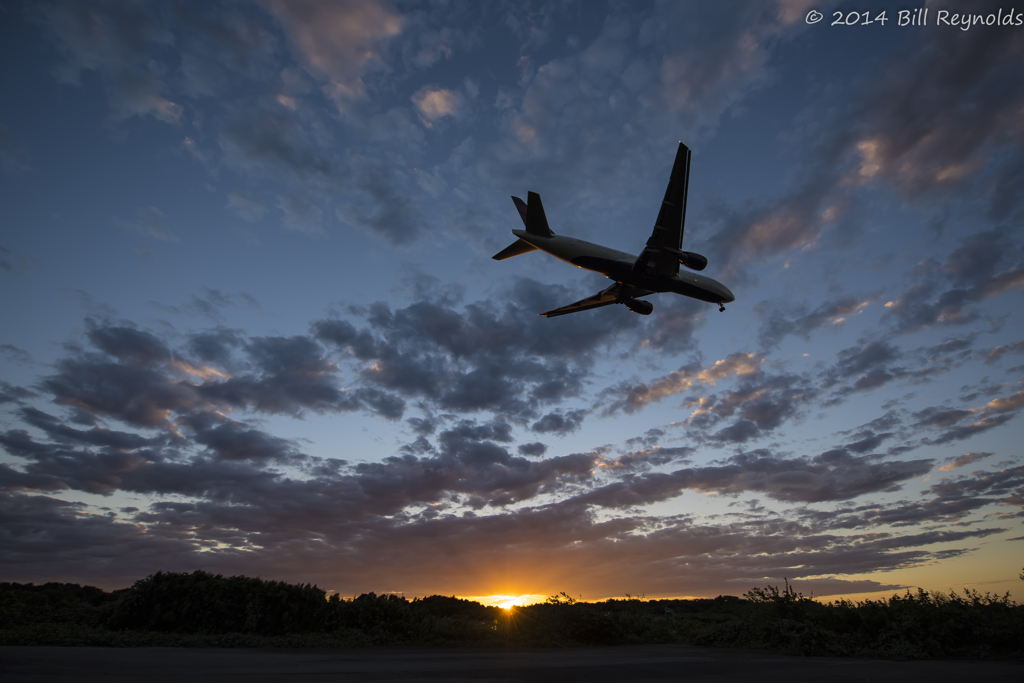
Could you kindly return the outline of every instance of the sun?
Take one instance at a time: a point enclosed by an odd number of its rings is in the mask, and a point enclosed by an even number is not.
[[[530,605],[538,602],[542,602],[546,597],[542,595],[526,594],[519,595],[501,594],[494,594],[485,596],[464,596],[465,599],[477,602],[487,606],[492,606],[499,607],[505,610],[510,610],[515,607]]]

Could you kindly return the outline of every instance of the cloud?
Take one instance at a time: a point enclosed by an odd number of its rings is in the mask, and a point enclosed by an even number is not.
[[[911,42],[879,71],[851,84],[841,101],[833,90],[810,107],[815,120],[794,132],[792,142],[804,146],[801,168],[795,169],[789,191],[777,198],[733,206],[722,204],[710,207],[706,215],[714,230],[705,250],[725,280],[741,284],[751,278],[745,265],[750,259],[785,255],[795,250],[817,248],[828,229],[856,210],[859,191],[867,187],[893,192],[900,201],[919,202],[928,206],[980,194],[990,203],[989,215],[998,221],[1009,217],[1020,203],[1024,141],[1014,122],[1021,106],[1021,48],[1005,30],[982,30],[947,36],[933,33]],[[931,323],[945,312],[947,323],[960,309],[954,292],[933,311],[920,313]],[[750,41],[751,73],[763,75],[766,56],[756,38]],[[992,285],[1001,291],[1020,285],[1016,267]],[[840,247],[858,227],[848,220],[832,241]],[[996,12],[998,2],[976,7],[978,12]],[[909,331],[913,326],[909,315],[899,331]],[[706,41],[693,41],[693,45],[706,50]],[[735,57],[742,61],[744,52],[736,51]]]
[[[316,205],[302,198],[290,194],[278,196],[278,207],[283,213],[282,221],[287,229],[309,234],[322,234],[323,230],[321,222],[323,211]]]
[[[851,113],[860,123],[853,129],[861,159],[860,177],[890,181],[908,197],[936,190],[964,193],[992,160],[992,144],[998,139],[1011,144],[1009,160],[1020,159],[1020,138],[1012,133],[1008,139],[1003,134],[1021,105],[1019,61],[1024,51],[1005,31],[960,32],[950,36],[928,35],[913,44],[913,53],[886,70],[870,89],[860,110]],[[997,166],[992,205],[999,205],[1007,190],[1009,166]],[[995,11],[998,3],[984,3],[971,9],[980,13]]]
[[[936,325],[964,325],[978,320],[980,313],[971,305],[1016,288],[1024,287],[1024,267],[1020,261],[1020,249],[1014,242],[1008,229],[998,228],[965,236],[960,244],[941,265],[930,259],[919,263],[910,274],[915,284],[886,304],[886,318],[890,320],[898,333],[912,332]]]
[[[794,120],[792,169],[777,159],[782,193],[741,203],[708,201],[692,216],[686,247],[709,253],[722,280],[752,283],[767,259],[830,251],[846,265],[869,255],[848,253],[862,224],[871,230],[878,195],[937,213],[965,197],[964,212],[1005,227],[957,227],[944,259],[920,244],[922,262],[889,298],[881,336],[869,314],[856,320],[868,330],[819,362],[766,356],[791,336],[804,341],[870,312],[879,293],[844,293],[828,272],[817,300],[757,304],[756,351],[727,348],[709,359],[699,353],[708,308],[701,303],[671,296],[647,319],[616,307],[546,321],[535,314],[584,297],[599,288],[512,277],[485,295],[413,273],[383,302],[340,302],[305,331],[258,333],[226,327],[227,315],[253,299],[208,288],[159,310],[201,322],[195,329],[145,328],[87,301],[95,315],[30,385],[0,384],[4,424],[0,432],[0,560],[11,578],[74,580],[120,588],[152,571],[205,569],[319,583],[346,593],[387,590],[485,594],[504,575],[548,591],[553,584],[596,596],[627,590],[655,595],[737,594],[785,576],[822,592],[895,589],[882,581],[847,581],[851,573],[893,571],[963,555],[1001,530],[982,525],[985,516],[1018,516],[1024,503],[1019,468],[975,452],[939,461],[909,451],[969,438],[1012,420],[1024,405],[1009,378],[975,379],[931,406],[919,396],[880,396],[885,415],[831,436],[782,429],[865,392],[928,381],[969,363],[994,362],[1019,348],[1010,337],[978,350],[989,300],[1020,287],[1019,203],[1021,188],[1019,53],[1011,38],[978,32],[965,37],[920,34],[882,70],[826,87]],[[555,229],[607,244],[603,232],[649,219],[632,215],[634,200],[663,187],[677,139],[694,147],[695,172],[713,131],[792,63],[787,41],[805,31],[806,2],[741,3],[722,9],[665,4],[617,7],[580,25],[572,5],[474,6],[269,1],[263,4],[60,4],[32,10],[59,53],[59,79],[97,81],[106,92],[110,122],[135,132],[174,125],[188,152],[224,184],[220,205],[250,223],[278,210],[288,229],[330,233],[333,220],[377,236],[387,249],[456,237],[486,256],[494,253],[480,226],[510,225],[516,214],[490,206],[498,188],[543,188]],[[445,78],[459,56],[481,67],[481,41],[502,42],[498,20],[513,34],[512,83]],[[560,451],[534,438],[585,443],[594,410],[629,425],[635,438]],[[685,414],[658,429],[636,422],[640,410],[676,396]],[[152,212],[119,222],[137,234],[170,240],[169,217]],[[344,433],[361,414],[376,443],[316,436],[325,419]],[[963,333],[913,348],[892,334],[958,325]],[[711,515],[695,512],[687,493],[724,498]],[[19,255],[0,250],[0,269],[22,272]],[[971,474],[927,483],[910,492],[907,483],[956,471]],[[64,501],[106,496],[113,510]],[[0,156],[11,154],[0,128]]]
[[[388,40],[402,32],[403,17],[385,4],[360,0],[339,4],[325,4],[309,0],[264,0],[266,4],[283,26],[289,39],[302,59],[308,71],[317,79],[325,83],[324,90],[341,111],[345,111],[349,104],[364,97],[366,93],[366,84],[362,78],[368,72],[384,68],[381,52]]]
[[[624,398],[616,400],[610,407],[609,411],[621,409],[631,413],[644,407],[649,404],[686,391],[698,384],[714,385],[718,382],[735,376],[740,377],[750,376],[759,372],[763,359],[752,353],[736,352],[704,369],[694,364],[685,366],[648,384],[622,385],[616,389],[616,393],[624,394]]]
[[[136,212],[139,220],[133,221],[124,220],[118,217],[113,217],[113,222],[129,231],[165,242],[180,242],[178,236],[168,231],[164,224],[165,214],[155,207],[149,206],[147,207],[139,207]]]
[[[41,384],[59,404],[69,406],[99,419],[113,418],[134,426],[153,428],[170,426],[175,416],[199,410],[248,409],[275,414],[301,415],[304,410],[319,412],[369,410],[391,419],[400,418],[405,406],[400,398],[374,387],[343,388],[337,385],[338,368],[323,358],[324,350],[308,337],[261,337],[242,342],[237,334],[229,331],[192,336],[189,347],[198,351],[202,360],[196,361],[174,351],[150,333],[128,328],[91,323],[88,338],[100,353],[81,351],[56,362],[57,374],[44,378]],[[234,348],[243,350],[249,367],[240,366],[240,359],[231,360]],[[210,361],[225,363],[223,369],[203,364]]]
[[[175,45],[180,54],[180,62],[176,74],[182,93],[190,98],[219,97],[245,82],[272,82],[280,74],[276,59],[280,46],[274,31],[267,26],[266,17],[259,7],[216,3],[174,5],[165,17],[174,21],[171,29],[175,35]]]
[[[681,447],[654,447],[644,450],[630,451],[613,458],[604,457],[600,465],[603,470],[617,472],[645,471],[651,468],[687,460],[696,452],[696,448],[685,446]]]
[[[34,263],[32,259],[12,251],[4,247],[0,247],[0,271],[12,276],[24,275],[33,272],[34,268]]]
[[[797,336],[809,341],[812,332],[824,328],[837,328],[851,317],[862,313],[876,296],[861,298],[843,295],[837,298],[824,302],[813,311],[808,311],[806,305],[797,306],[788,310],[772,301],[764,301],[754,306],[754,311],[763,321],[757,338],[765,349],[775,349],[787,335]]]
[[[539,296],[557,296],[565,288],[545,287],[530,280],[519,280],[503,295],[459,306],[449,301],[424,298],[396,311],[382,301],[370,305],[362,312],[365,324],[358,328],[348,321],[325,319],[312,322],[315,338],[332,345],[345,356],[362,363],[358,374],[363,383],[426,402],[439,412],[468,412],[489,411],[522,423],[532,422],[551,431],[570,430],[582,420],[584,413],[559,411],[545,421],[539,409],[579,395],[591,363],[586,355],[614,339],[621,329],[603,319],[592,318],[554,324],[536,315]]]
[[[971,452],[949,460],[949,461],[938,469],[943,472],[947,472],[957,468],[965,466],[994,455],[994,453],[988,452]]]
[[[857,377],[853,382],[840,388],[837,393],[837,397],[844,397],[854,392],[874,390],[894,380],[905,377],[911,374],[908,370],[892,363],[903,355],[902,350],[886,341],[870,341],[860,346],[849,347],[838,352],[836,363],[823,373],[823,383],[825,387]]]
[[[943,428],[943,432],[937,437],[927,441],[933,444],[942,444],[965,439],[1003,424],[1016,416],[1024,405],[1024,390],[1010,396],[993,399],[984,406],[968,409],[952,409],[936,407],[930,407],[913,414],[918,420],[915,426]]]
[[[246,192],[234,191],[228,194],[228,201],[226,206],[231,209],[240,217],[249,222],[255,222],[261,219],[265,214],[267,209],[264,205],[250,198]]]
[[[81,71],[97,71],[106,88],[113,122],[136,116],[149,116],[166,123],[179,123],[183,114],[183,106],[165,96],[169,89],[165,81],[167,63],[155,56],[174,44],[174,35],[163,24],[155,7],[144,3],[129,4],[100,4],[60,3],[35,8],[32,13],[43,26],[65,59],[54,72],[61,82],[79,85]]]
[[[723,465],[686,468],[669,473],[656,472],[630,477],[595,489],[578,497],[579,501],[604,507],[625,508],[668,500],[689,489],[731,495],[749,491],[764,493],[773,499],[790,502],[814,502],[847,500],[869,492],[898,490],[901,482],[926,473],[931,469],[932,460],[878,462],[868,457],[836,456],[829,458],[782,458],[762,450],[731,456]]]
[[[5,520],[2,558],[14,580],[30,577],[61,579],[69,574],[108,588],[122,587],[156,569],[183,571],[196,566],[227,574],[251,572],[256,557],[263,575],[290,577],[298,565],[307,580],[350,594],[378,588],[380,567],[389,567],[389,581],[408,595],[458,591],[462,585],[481,593],[493,592],[493,578],[507,571],[523,578],[525,590],[570,583],[589,600],[618,594],[621,576],[633,576],[645,592],[656,595],[737,594],[780,578],[829,577],[796,584],[801,590],[812,585],[843,593],[897,588],[891,584],[836,579],[836,573],[882,571],[932,562],[939,556],[920,547],[930,541],[951,541],[982,537],[994,532],[986,530],[908,536],[905,544],[895,535],[884,538],[795,531],[793,524],[777,517],[751,523],[697,524],[691,519],[669,520],[652,527],[636,516],[599,521],[581,505],[564,503],[521,508],[498,515],[454,515],[443,508],[408,517],[373,517],[360,521],[340,521],[316,489],[307,489],[303,500],[272,497],[278,511],[272,518],[255,509],[233,510],[229,503],[159,503],[146,512],[109,516],[84,513],[74,505],[43,496],[8,494],[0,497]],[[45,531],[29,553],[24,530]],[[517,552],[494,552],[494,539]],[[458,581],[450,570],[452,563],[464,568]],[[310,533],[310,520],[318,520],[315,535]],[[137,524],[145,519],[146,532]]]
[[[752,282],[744,265],[754,258],[772,258],[798,249],[813,248],[826,226],[833,220],[826,207],[831,201],[835,188],[825,171],[795,185],[796,189],[774,202],[748,203],[736,207],[720,203],[709,206],[706,216],[711,225],[706,234],[715,236],[706,240],[702,248],[723,279],[740,284]]]
[[[742,593],[768,576],[808,577],[883,570],[933,561],[940,556],[922,547],[983,537],[999,530],[934,530],[913,534],[832,535],[812,527],[813,517],[795,521],[770,512],[718,522],[639,515],[632,509],[672,498],[688,490],[731,496],[754,493],[787,503],[843,502],[872,492],[891,491],[932,468],[931,460],[898,461],[863,455],[887,439],[893,421],[876,421],[850,434],[847,445],[815,457],[786,457],[763,450],[741,453],[716,463],[659,471],[697,455],[693,446],[647,447],[613,456],[602,450],[550,457],[540,442],[518,444],[515,423],[502,417],[414,417],[415,447],[373,463],[304,455],[296,442],[278,437],[225,409],[279,412],[338,409],[337,369],[318,339],[364,363],[390,359],[381,353],[384,339],[429,365],[447,355],[469,364],[506,362],[521,357],[512,349],[533,344],[545,364],[586,356],[599,342],[567,330],[542,334],[531,326],[534,311],[516,313],[523,301],[514,296],[486,308],[421,301],[403,310],[375,304],[363,309],[359,326],[337,318],[313,322],[312,335],[253,337],[221,328],[186,335],[180,347],[136,326],[87,324],[87,349],[73,347],[39,388],[61,404],[94,418],[81,427],[54,413],[21,405],[17,418],[28,428],[0,432],[0,445],[21,467],[0,466],[0,502],[6,518],[2,558],[14,578],[69,577],[118,588],[151,571],[203,567],[212,571],[292,577],[300,566],[304,577],[349,593],[377,588],[382,565],[393,568],[392,580],[408,593],[456,590],[449,568],[454,561],[471,575],[513,569],[541,586],[576,577],[575,589],[602,595],[629,566],[654,594]],[[974,474],[960,485],[931,487],[945,502],[917,510],[898,505],[834,513],[828,520],[837,528],[856,518],[873,525],[885,516],[897,523],[998,503],[1019,488],[1019,472]],[[42,494],[73,489],[106,496],[118,492],[156,497],[147,507],[104,516]],[[728,379],[757,358],[748,356],[696,369],[708,382]],[[742,412],[760,384],[779,380],[758,370],[740,382],[744,399],[725,401]],[[29,525],[61,543],[37,543],[29,550],[23,529]],[[744,419],[769,428],[775,418],[754,404]],[[829,590],[875,590],[878,586],[828,579]],[[582,418],[560,407],[535,421]],[[202,380],[192,372],[208,366],[227,376]],[[987,406],[990,411],[1012,410],[1013,400]],[[664,437],[664,430],[652,430],[647,439]],[[495,553],[496,543],[516,553]]]
[[[332,184],[347,177],[348,170],[338,159],[331,144],[330,129],[321,125],[307,125],[301,113],[282,107],[253,106],[243,99],[228,108],[228,121],[218,134],[218,141],[226,164],[250,172],[258,171],[278,180],[293,182]]]
[[[369,207],[343,203],[336,211],[336,218],[341,222],[367,229],[382,238],[392,246],[408,245],[417,239],[426,226],[426,220],[410,199],[410,193],[406,179],[382,167],[374,166],[360,170],[356,184],[368,201]]]
[[[559,411],[555,411],[545,415],[531,426],[532,430],[539,433],[554,433],[560,435],[565,435],[578,430],[582,424],[587,411],[583,410],[574,410],[563,413]]]
[[[892,504],[859,506],[855,508],[833,512],[819,518],[823,528],[860,528],[866,525],[890,525],[897,527],[929,523],[961,521],[974,511],[989,505],[1024,507],[1024,498],[1018,493],[1024,482],[1024,468],[1018,466],[995,471],[980,471],[952,478],[944,478],[938,483],[932,485],[921,494],[931,497],[916,501],[902,500]],[[818,519],[819,514],[806,512],[806,514]]]
[[[463,114],[464,99],[460,93],[448,89],[423,86],[411,98],[425,123],[430,128],[434,122],[446,117],[461,118]]]
[[[547,450],[547,446],[540,442],[531,442],[529,443],[518,445],[517,451],[522,455],[533,457],[539,457],[544,455]]]

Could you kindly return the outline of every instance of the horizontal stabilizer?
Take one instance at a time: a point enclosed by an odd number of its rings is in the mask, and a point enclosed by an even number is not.
[[[495,260],[503,260],[522,254],[536,250],[537,248],[521,239],[520,239],[492,257]]]

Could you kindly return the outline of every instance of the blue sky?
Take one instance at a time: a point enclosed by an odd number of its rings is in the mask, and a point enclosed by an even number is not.
[[[1024,493],[1018,413],[1024,408],[1024,325],[1018,312],[1024,280],[1024,80],[1022,26],[938,25],[938,12],[998,12],[998,3],[930,4],[930,25],[899,27],[895,10],[870,5],[871,25],[831,26],[855,7],[832,3],[267,2],[5,2],[0,9],[0,279],[5,324],[0,338],[0,553],[5,581],[73,581],[117,589],[158,570],[242,573],[339,590],[463,595],[715,596],[789,579],[806,593],[868,597],[910,587],[1019,591]],[[685,248],[708,256],[706,272],[737,294],[727,310],[665,293],[647,318],[615,306],[552,319],[536,315],[602,290],[607,281],[538,252],[493,262],[521,223],[509,196],[541,193],[552,230],[637,254],[650,234],[679,140],[693,148]]]

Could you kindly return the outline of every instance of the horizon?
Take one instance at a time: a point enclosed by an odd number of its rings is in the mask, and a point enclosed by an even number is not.
[[[1020,414],[1024,407],[1024,67],[1023,26],[901,26],[885,3],[806,2],[467,3],[255,1],[238,3],[7,2],[0,9],[0,207],[0,291],[5,321],[0,347],[0,580],[122,588],[157,571],[205,571],[322,586],[327,592],[518,598],[557,595],[694,600],[784,583],[821,599],[876,599],[913,589],[1020,594],[1024,509]],[[494,262],[523,225],[511,197],[540,193],[552,231],[638,255],[652,232],[680,140],[692,149],[683,249],[707,256],[706,274],[736,294],[726,309],[662,292],[648,317],[615,305],[549,319],[537,315],[597,293],[611,282],[537,251]],[[998,2],[950,3],[945,8],[996,14]]]

